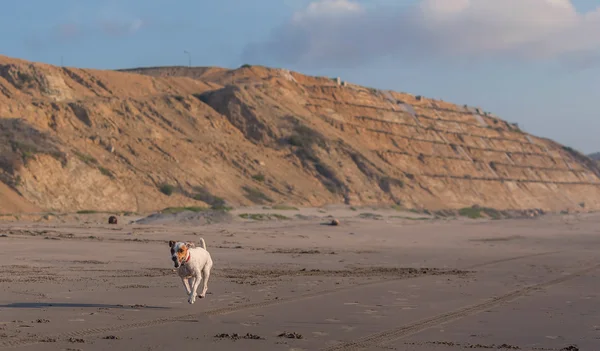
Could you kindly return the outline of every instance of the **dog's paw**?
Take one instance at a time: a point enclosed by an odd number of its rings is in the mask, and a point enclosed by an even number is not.
[[[188,299],[188,303],[190,304],[194,304],[195,300],[196,300],[195,297],[191,297]]]
[[[199,293],[198,298],[205,298],[205,295],[200,294]]]

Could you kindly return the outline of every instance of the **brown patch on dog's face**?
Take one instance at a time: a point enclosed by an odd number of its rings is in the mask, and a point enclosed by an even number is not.
[[[171,251],[172,259],[176,268],[177,268],[182,264],[184,263],[188,256],[188,248],[186,244],[181,242],[178,242],[171,245]]]
[[[186,244],[181,244],[178,249],[177,252],[178,257],[182,263],[187,259],[188,252],[188,248]]]

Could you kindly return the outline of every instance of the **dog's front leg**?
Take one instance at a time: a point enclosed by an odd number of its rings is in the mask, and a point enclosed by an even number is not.
[[[181,278],[184,286],[186,290],[186,293],[189,295],[191,292],[190,286],[187,278]]]
[[[202,279],[202,277],[194,277],[194,281],[193,281],[191,290],[188,302],[191,304],[192,304],[195,302],[196,298],[197,290],[199,286]]]
[[[188,303],[192,304],[193,302],[194,304],[193,298],[192,300],[193,286],[195,285],[196,277],[190,277],[188,280],[189,285],[188,296]]]

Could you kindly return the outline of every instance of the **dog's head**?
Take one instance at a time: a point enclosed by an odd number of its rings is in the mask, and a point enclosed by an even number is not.
[[[196,246],[190,243],[178,242],[171,240],[169,243],[171,254],[172,260],[174,263],[175,268],[177,268],[181,265],[184,264],[188,257],[189,253],[189,248]]]

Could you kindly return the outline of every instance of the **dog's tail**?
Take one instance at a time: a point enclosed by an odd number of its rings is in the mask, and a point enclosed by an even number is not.
[[[201,239],[200,237],[201,247],[206,250],[207,249],[205,241],[202,237]]]

